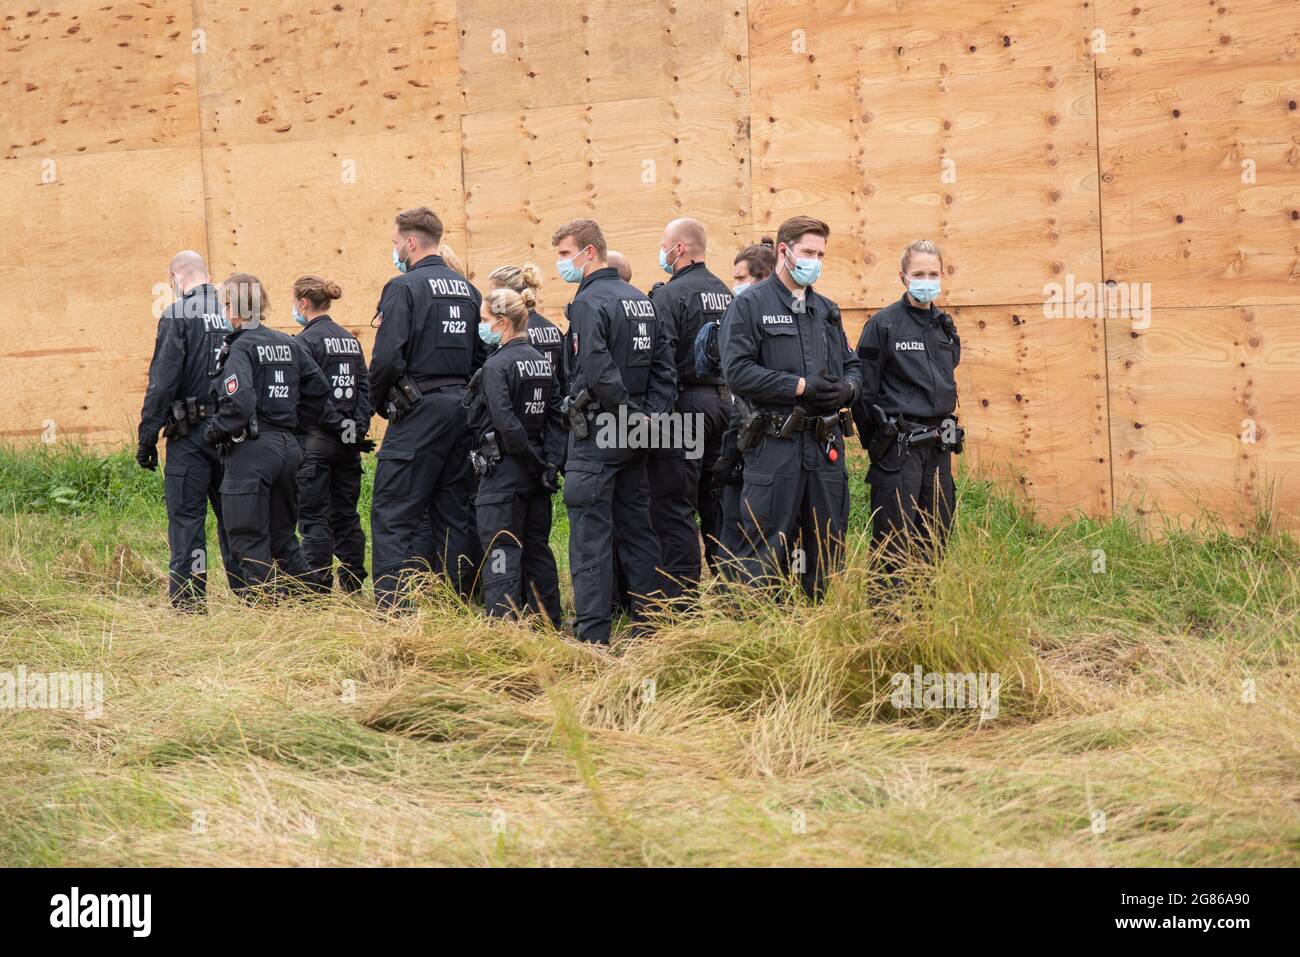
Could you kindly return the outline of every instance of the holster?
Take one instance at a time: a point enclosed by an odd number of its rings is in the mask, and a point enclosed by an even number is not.
[[[573,396],[566,396],[561,402],[561,412],[566,416],[569,427],[578,440],[586,439],[590,431],[587,412],[592,400],[589,390],[584,388]]]
[[[470,451],[469,456],[472,467],[477,475],[481,477],[489,472],[493,466],[501,461],[502,456],[495,431],[488,431],[484,435],[482,444],[476,449]]]
[[[386,409],[389,421],[395,423],[423,402],[423,393],[408,375],[402,374],[390,389],[386,399]]]

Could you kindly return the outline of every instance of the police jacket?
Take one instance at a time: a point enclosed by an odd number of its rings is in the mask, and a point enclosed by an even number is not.
[[[357,437],[364,437],[369,428],[372,412],[369,378],[365,357],[359,340],[326,314],[313,318],[294,338],[308,352],[324,374],[329,390],[328,401],[336,411],[340,422],[353,421]]]
[[[563,367],[563,335],[559,327],[534,310],[529,311],[527,330],[529,344],[550,359],[559,385],[560,394],[565,394],[566,379]]]
[[[870,437],[875,426],[869,414],[871,405],[878,404],[888,416],[902,415],[906,419],[920,422],[949,416],[955,411],[957,399],[955,369],[960,359],[960,340],[951,317],[931,304],[926,309],[913,306],[905,293],[903,298],[879,311],[868,322],[861,333],[857,350],[862,366],[863,389],[854,407],[854,417],[864,444]]]
[[[570,392],[576,395],[586,387],[604,410],[613,412],[622,404],[644,413],[671,412],[676,398],[675,368],[664,323],[656,317],[654,306],[647,296],[619,278],[616,268],[606,266],[584,277],[573,300],[565,310],[569,322]]]
[[[210,443],[217,444],[248,430],[250,421],[256,416],[258,432],[273,429],[295,432],[305,431],[319,424],[338,431],[337,411],[327,408],[328,387],[323,374],[306,349],[290,337],[263,324],[253,327],[244,326],[227,336],[222,363],[211,386],[216,412],[205,434]]]
[[[774,273],[732,301],[724,317],[722,332],[723,371],[728,388],[758,408],[787,413],[795,406],[798,381],[822,372],[853,385],[855,397],[860,392],[861,376],[858,357],[849,350],[838,305],[807,286],[804,301],[797,300]]]
[[[138,440],[153,445],[167,420],[167,412],[174,401],[192,398],[202,403],[207,401],[211,379],[216,373],[218,357],[224,339],[231,329],[221,307],[215,287],[205,283],[190,290],[165,309],[158,323],[139,429]]]
[[[668,282],[655,287],[652,293],[656,314],[665,325],[674,354],[679,390],[694,385],[722,385],[721,377],[700,378],[696,373],[694,346],[699,329],[705,322],[721,320],[733,297],[726,285],[708,270],[703,262],[696,262],[675,272]]]
[[[520,456],[537,465],[548,464],[563,465],[567,441],[553,367],[549,357],[531,346],[525,336],[505,342],[486,359],[469,414],[470,429],[476,443],[481,445],[486,432],[494,430],[501,453]]]
[[[382,413],[389,391],[403,374],[408,375],[419,388],[434,387],[433,380],[468,379],[485,359],[485,348],[477,333],[481,296],[465,277],[451,269],[439,255],[425,256],[404,273],[394,277],[384,287],[377,310],[383,317],[376,336],[370,368],[370,391],[376,410]]]

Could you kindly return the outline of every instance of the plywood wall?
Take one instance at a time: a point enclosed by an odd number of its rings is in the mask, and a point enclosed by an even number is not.
[[[288,329],[289,283],[306,271],[337,279],[346,292],[335,315],[370,343],[369,315],[388,276],[392,214],[425,203],[443,215],[449,241],[480,283],[496,265],[533,260],[544,267],[543,306],[556,315],[572,291],[554,276],[550,233],[573,216],[597,217],[644,289],[657,279],[658,238],[668,219],[693,214],[710,229],[709,266],[727,276],[735,251],[798,211],[817,214],[833,226],[823,290],[842,304],[851,341],[874,310],[898,298],[897,254],[908,240],[930,237],[945,247],[945,297],[964,335],[960,413],[973,438],[967,463],[1016,487],[1047,517],[1125,509],[1183,520],[1207,508],[1245,529],[1261,510],[1293,522],[1300,507],[1300,428],[1294,424],[1300,351],[1300,27],[1293,0],[1187,3],[1176,0],[973,0],[959,5],[911,0],[720,0],[710,3],[447,0],[411,5],[228,0],[62,0],[0,12],[6,71],[0,77],[0,209],[0,377],[17,391],[0,412],[0,437],[24,439],[55,432],[115,444],[132,434],[153,335],[156,291],[172,252],[190,246],[208,255],[215,275],[251,271],[269,286],[273,324]],[[1149,296],[1150,312],[1053,311],[1046,302],[1052,287],[1102,289],[1107,281]]]

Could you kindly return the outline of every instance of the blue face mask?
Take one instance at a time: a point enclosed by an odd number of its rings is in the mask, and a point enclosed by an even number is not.
[[[792,267],[787,256],[787,266],[791,276],[798,285],[806,287],[816,282],[821,275],[822,267],[822,261],[816,258],[802,259],[797,259]]]
[[[393,264],[400,273],[405,273],[407,270],[407,264],[399,258],[398,253],[395,247],[392,252],[392,256]]]
[[[292,312],[292,317],[297,324],[301,326],[306,326],[308,322],[307,318],[303,314],[299,312],[295,306]]]
[[[491,331],[491,324],[488,322],[480,321],[478,325],[478,335],[483,342],[488,345],[496,345],[501,341],[502,333]]]
[[[566,282],[571,283],[577,283],[581,281],[583,277],[582,268],[575,265],[576,256],[569,259],[558,260],[556,264],[557,270],[562,279]]]
[[[659,264],[661,269],[668,274],[673,274],[675,262],[680,258],[680,254],[674,258],[673,263],[668,262],[666,251],[661,248],[659,254]]]
[[[733,287],[733,295],[738,296],[747,289],[751,287],[752,283],[750,282],[746,282],[744,283],[740,283]]]
[[[923,304],[928,304],[940,294],[941,281],[937,279],[911,279],[908,283],[908,291],[912,298]]]

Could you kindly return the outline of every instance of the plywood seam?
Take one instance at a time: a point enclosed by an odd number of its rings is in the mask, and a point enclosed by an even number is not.
[[[1107,278],[1104,235],[1104,211],[1102,170],[1101,117],[1097,58],[1095,54],[1091,56],[1094,91],[1094,136],[1095,166],[1097,181],[1097,231],[1099,247],[1099,261],[1100,281],[1104,283]],[[1112,399],[1110,377],[1109,319],[1104,319],[1100,321],[1102,342],[1104,384],[1105,437],[1107,445],[1107,456],[1109,512],[1112,517],[1116,514],[1116,488],[1112,422]],[[1095,32],[1097,15],[1095,5],[1092,9],[1093,28]]]
[[[199,171],[202,194],[202,204],[204,247],[202,254],[205,261],[209,261],[210,252],[212,248],[212,238],[209,231],[211,222],[208,209],[210,194],[206,175],[207,165],[204,143],[204,119],[201,96],[202,74],[198,57],[204,54],[191,51],[195,61],[194,88],[198,137]],[[199,22],[198,0],[191,0],[191,28],[197,30]]]

